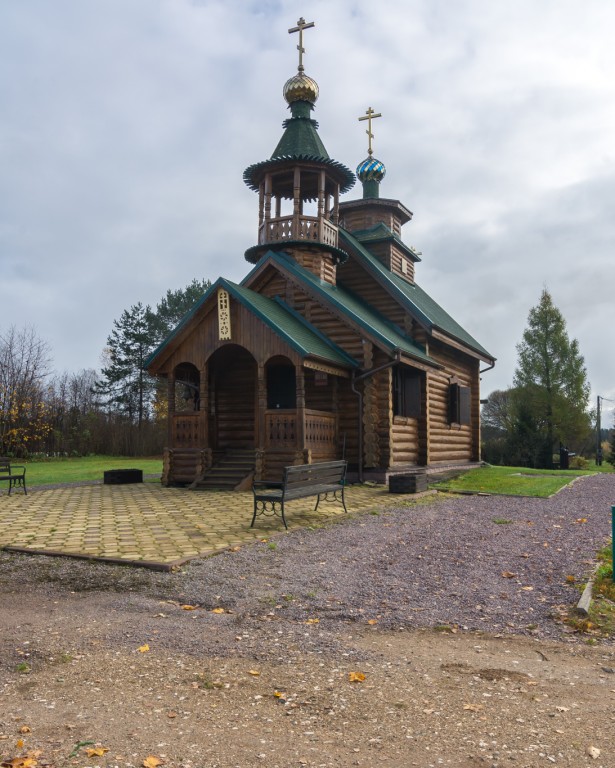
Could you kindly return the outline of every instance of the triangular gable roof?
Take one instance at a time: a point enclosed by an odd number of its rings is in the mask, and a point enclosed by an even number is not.
[[[340,227],[339,232],[341,239],[351,246],[369,272],[376,277],[384,287],[394,298],[398,299],[419,322],[430,330],[437,329],[461,343],[478,354],[487,361],[495,361],[494,357],[422,289],[415,283],[411,284],[389,270],[354,237],[348,232]]]
[[[242,285],[238,285],[224,278],[219,278],[205,293],[168,336],[145,361],[144,368],[148,368],[181,333],[190,323],[199,310],[220,288],[224,288],[233,297],[252,312],[303,357],[315,357],[332,364],[346,368],[359,366],[356,361],[299,315],[289,308],[280,300],[275,300],[259,294]]]
[[[334,308],[343,316],[349,318],[365,330],[376,342],[390,354],[398,350],[419,361],[437,367],[442,367],[427,354],[422,347],[403,334],[401,330],[387,320],[379,313],[349,291],[320,279],[308,270],[300,266],[292,257],[285,253],[268,251],[241,283],[244,285],[249,284],[256,273],[261,271],[266,262],[271,262],[292,275],[300,282]]]

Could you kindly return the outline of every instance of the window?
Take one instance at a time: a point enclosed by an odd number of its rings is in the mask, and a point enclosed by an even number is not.
[[[296,408],[296,390],[295,371],[294,367],[283,365],[272,364],[267,366],[267,409],[279,408],[284,409],[292,409]]]
[[[393,414],[396,416],[401,416],[413,418],[417,418],[421,416],[421,401],[422,389],[421,382],[422,376],[421,372],[415,369],[399,366],[394,370],[393,381]]]
[[[470,388],[456,383],[451,383],[449,389],[449,423],[455,423],[465,425],[471,424],[471,405]]]

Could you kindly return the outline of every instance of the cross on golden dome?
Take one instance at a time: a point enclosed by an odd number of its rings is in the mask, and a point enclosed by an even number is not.
[[[297,47],[299,54],[299,59],[298,72],[304,72],[303,59],[303,53],[305,53],[305,49],[303,47],[303,32],[304,30],[315,26],[315,22],[306,23],[302,16],[297,22],[297,26],[288,30],[289,34],[299,32],[299,43]]]
[[[365,116],[358,117],[358,121],[363,121],[368,120],[368,128],[366,131],[368,138],[369,143],[368,152],[369,156],[371,157],[373,153],[372,144],[372,140],[374,136],[372,132],[372,120],[383,116],[381,113],[375,113],[371,106],[366,110]]]

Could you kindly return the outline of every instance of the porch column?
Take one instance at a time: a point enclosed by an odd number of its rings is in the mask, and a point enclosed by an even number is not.
[[[167,426],[167,441],[169,449],[174,447],[174,424],[175,402],[175,374],[173,370],[167,377],[167,409],[168,413]]]
[[[265,413],[267,406],[267,394],[265,368],[263,364],[259,363],[257,367],[257,406],[255,443],[259,450],[265,450],[266,436]]]
[[[296,428],[297,446],[300,451],[306,448],[305,441],[305,379],[304,370],[302,365],[296,365]]]
[[[204,446],[209,447],[209,431],[208,427],[209,407],[208,367],[206,362],[200,372],[199,411],[199,441],[202,447]]]

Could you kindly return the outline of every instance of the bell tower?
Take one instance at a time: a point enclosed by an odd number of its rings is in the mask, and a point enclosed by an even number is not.
[[[244,174],[244,182],[259,195],[258,244],[245,251],[245,259],[254,264],[269,250],[282,250],[290,255],[300,264],[328,282],[335,283],[337,265],[346,259],[347,255],[338,245],[339,197],[354,186],[355,176],[348,168],[330,158],[318,133],[318,123],[310,117],[319,93],[317,82],[305,74],[303,62],[303,32],[315,25],[300,18],[296,27],[289,29],[289,33],[299,33],[299,58],[298,71],[284,85],[283,94],[292,116],[283,123],[284,133],[270,158],[247,168]]]

